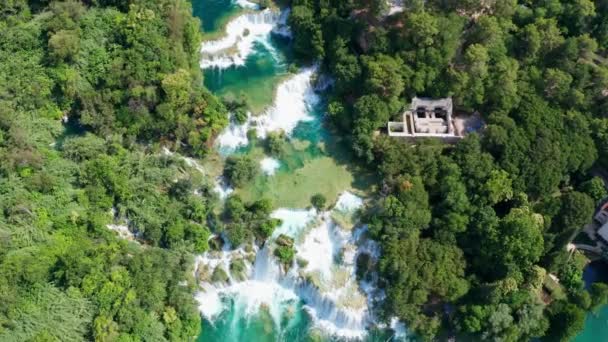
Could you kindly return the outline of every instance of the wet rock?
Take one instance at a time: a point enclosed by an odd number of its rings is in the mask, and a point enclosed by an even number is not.
[[[221,251],[222,250],[224,245],[224,241],[222,237],[218,235],[216,235],[209,240],[209,245],[211,250],[217,251]]]
[[[306,260],[302,258],[298,258],[297,257],[296,262],[300,269],[301,268],[306,268],[309,262]]]
[[[371,272],[373,272],[373,263],[374,265],[373,258],[367,253],[362,253],[357,257],[356,266],[356,275],[358,280],[367,279],[371,276]]]
[[[276,239],[276,243],[280,246],[289,247],[293,247],[294,241],[293,239],[283,234],[282,234]]]

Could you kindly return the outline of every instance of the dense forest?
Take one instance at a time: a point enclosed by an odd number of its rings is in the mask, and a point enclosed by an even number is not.
[[[595,284],[590,291],[584,290],[581,276],[584,259],[579,253],[566,252],[566,245],[592,217],[596,204],[607,194],[600,178],[591,177],[591,169],[608,166],[608,59],[608,2],[587,0],[404,0],[404,11],[387,16],[388,2],[381,0],[293,0],[290,21],[294,34],[294,49],[303,62],[322,60],[323,69],[336,80],[327,106],[331,123],[349,137],[358,156],[383,177],[382,189],[365,216],[372,237],[381,243],[382,254],[379,267],[387,297],[381,305],[384,318],[397,316],[422,338],[429,339],[455,335],[467,340],[526,341],[539,336],[549,341],[568,341],[582,329],[586,313],[607,301],[608,287]],[[381,134],[390,118],[398,118],[413,96],[452,97],[459,112],[480,113],[486,123],[484,131],[468,136],[454,146],[426,140],[410,144]],[[559,278],[560,284],[551,281],[550,273]]]
[[[381,319],[399,318],[424,341],[455,335],[465,340],[524,341],[538,336],[550,341],[568,341],[582,328],[586,313],[608,302],[608,286],[596,283],[587,292],[581,280],[584,258],[565,247],[590,219],[597,203],[607,195],[602,181],[591,172],[608,166],[608,1],[597,0],[404,0],[405,11],[388,16],[385,0],[293,0],[290,21],[294,35],[293,48],[301,62],[322,61],[323,70],[335,79],[327,106],[330,123],[351,140],[356,155],[383,179],[381,189],[362,217],[372,237],[379,242],[383,253],[377,266],[387,298],[379,304]],[[199,65],[200,25],[186,0],[109,0],[77,1],[11,0],[0,3],[0,341],[191,341],[200,331],[200,316],[192,298],[198,286],[192,271],[192,254],[209,250],[210,233],[223,231],[234,244],[253,239],[266,240],[280,222],[268,218],[272,205],[264,199],[248,204],[236,197],[229,198],[223,211],[216,210],[209,181],[186,156],[206,156],[217,133],[228,123],[228,110],[239,109],[239,104],[223,103],[204,89]],[[480,113],[487,127],[452,146],[429,140],[410,144],[381,134],[389,119],[398,117],[413,96],[452,97],[459,112]],[[246,156],[227,159],[224,177],[234,185],[253,179],[259,171]],[[293,263],[293,242],[287,241],[275,254],[285,264]],[[133,242],[120,238],[107,226],[126,224],[135,235]],[[281,139],[271,137],[268,143],[271,154],[281,154]],[[325,207],[324,198],[315,197],[315,207]]]
[[[39,1],[13,0],[0,3],[0,341],[183,341],[195,339],[200,330],[200,315],[194,303],[193,252],[203,252],[208,248],[209,220],[212,210],[208,181],[187,160],[174,152],[200,156],[206,153],[214,136],[227,122],[227,112],[223,104],[203,88],[199,66],[200,22],[192,16],[191,4],[184,0],[153,0]],[[112,223],[127,224],[136,235],[136,242],[126,242],[105,226]]]

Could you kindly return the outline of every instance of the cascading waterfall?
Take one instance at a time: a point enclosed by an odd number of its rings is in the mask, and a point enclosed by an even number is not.
[[[361,228],[353,232],[337,225],[332,218],[332,214],[338,211],[342,214],[352,214],[362,203],[361,199],[346,191],[341,196],[337,206],[332,211],[318,213],[314,210],[301,210],[279,209],[271,216],[285,219],[282,224],[260,250],[254,247],[255,261],[247,263],[247,278],[243,279],[230,275],[226,283],[212,284],[207,281],[203,283],[202,289],[197,298],[201,304],[201,311],[206,318],[211,320],[219,315],[224,308],[222,302],[231,299],[243,314],[252,317],[258,314],[263,307],[270,315],[276,329],[280,329],[282,320],[288,308],[301,299],[315,326],[331,335],[352,339],[359,339],[363,338],[369,325],[374,323],[369,307],[374,291],[364,291],[356,279],[355,259],[359,254],[368,252],[370,240],[364,239]],[[212,273],[215,268],[221,267],[229,271],[231,262],[236,259],[247,260],[248,254],[242,249],[231,251],[225,249],[220,252],[209,252],[197,258],[197,275]],[[273,255],[273,240],[282,234],[294,237],[297,260],[288,271],[281,268]]]
[[[276,92],[276,97],[273,106],[261,115],[255,116],[249,115],[247,121],[243,124],[238,124],[233,122],[216,138],[216,143],[222,153],[229,153],[242,146],[245,146],[250,142],[247,136],[248,130],[255,129],[256,133],[259,138],[265,138],[269,132],[278,131],[282,131],[288,135],[294,130],[298,123],[305,121],[311,121],[315,119],[310,113],[311,109],[320,102],[319,96],[315,93],[312,81],[318,67],[310,67],[304,69],[279,85]]]
[[[248,56],[253,52],[255,43],[258,42],[265,46],[272,54],[274,58],[279,58],[269,41],[272,32],[282,36],[290,34],[285,29],[277,30],[277,27],[283,27],[286,25],[281,25],[281,20],[285,20],[283,14],[266,8],[266,10],[243,14],[234,19],[227,24],[226,29],[225,36],[218,40],[208,41],[203,43],[200,50],[202,55],[200,65],[202,69],[211,68],[225,69],[232,66],[243,66]]]
[[[248,340],[280,341],[289,340],[289,328],[298,325],[308,327],[309,322],[315,329],[333,337],[359,340],[365,337],[370,327],[377,326],[373,310],[374,304],[385,295],[377,286],[378,276],[373,272],[366,272],[362,279],[357,279],[357,265],[360,257],[368,261],[368,266],[377,262],[380,249],[375,242],[367,238],[367,227],[355,225],[355,213],[363,204],[363,199],[349,192],[343,192],[332,210],[318,213],[315,209],[277,209],[270,215],[283,221],[264,245],[258,246],[253,242],[232,251],[226,243],[220,251],[210,251],[196,258],[195,273],[202,287],[196,298],[200,304],[200,312],[212,326],[221,326],[211,340],[235,341]],[[253,116],[250,112],[244,124],[231,123],[215,140],[220,154],[227,155],[249,144],[248,134],[253,129],[258,138],[265,138],[269,132],[282,131],[289,136],[300,123],[319,119],[313,114],[321,100],[318,94],[334,84],[332,79],[322,75],[317,78],[318,66],[301,69],[278,85],[272,106],[259,115]],[[263,50],[270,52],[275,63],[284,63],[285,58],[275,47],[271,35],[290,37],[291,32],[287,24],[288,9],[280,13],[265,10],[241,15],[227,24],[225,36],[218,40],[204,43],[201,48],[202,56],[201,67],[236,70],[249,66],[248,56]],[[281,234],[294,238],[296,261],[286,270],[273,255],[277,240]],[[260,160],[261,169],[270,178],[282,165],[282,161],[267,157]],[[216,181],[216,190],[223,199],[233,191],[220,177]],[[394,319],[389,326],[405,335],[405,327]],[[244,330],[248,334],[260,332],[265,335],[239,335]],[[244,263],[245,267],[234,267],[235,262]],[[251,7],[243,1],[237,1],[243,7]]]

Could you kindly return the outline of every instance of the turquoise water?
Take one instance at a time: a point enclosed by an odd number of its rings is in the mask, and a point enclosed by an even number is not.
[[[248,56],[244,66],[233,66],[227,69],[209,68],[204,70],[204,82],[206,87],[219,96],[231,96],[235,98],[245,97],[252,110],[257,113],[261,112],[264,108],[272,103],[275,87],[287,74],[287,64],[289,60],[286,43],[279,38],[272,38],[263,43],[258,41],[254,43],[253,53]]]
[[[590,313],[587,317],[584,330],[574,339],[574,342],[585,342],[608,341],[608,306],[605,306],[596,313]],[[594,282],[608,282],[608,265],[602,261],[596,261],[591,263],[585,268],[583,276],[586,286],[588,287]]]
[[[262,309],[257,314],[250,316],[244,313],[232,299],[225,299],[228,309],[212,322],[205,320],[203,321],[202,332],[197,341],[202,342],[216,341],[229,342],[254,341],[258,342],[292,341],[294,342],[305,341],[311,341],[309,332],[310,330],[310,319],[302,307],[302,303],[295,302],[289,303],[285,313],[282,318],[280,329],[276,330],[275,323],[269,313]]]
[[[597,314],[593,313],[589,314],[586,320],[585,327],[583,331],[574,339],[574,342],[587,342],[608,341],[608,306],[604,306]]]
[[[219,29],[232,14],[236,13],[237,9],[232,0],[205,0],[203,1],[197,0],[192,1],[193,12],[201,21],[201,28],[204,33],[211,33]]]

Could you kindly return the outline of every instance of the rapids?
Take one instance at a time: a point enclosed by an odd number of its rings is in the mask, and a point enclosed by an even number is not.
[[[300,302],[310,317],[312,325],[331,335],[352,339],[361,339],[367,334],[366,330],[373,322],[369,306],[374,295],[375,287],[370,285],[367,293],[360,287],[356,278],[356,258],[361,253],[368,253],[370,241],[336,224],[331,217],[332,211],[340,210],[344,214],[353,214],[363,204],[352,193],[344,192],[337,203],[359,203],[359,206],[350,206],[347,211],[340,209],[319,213],[314,210],[277,209],[271,216],[284,220],[269,240],[259,251],[255,245],[249,253],[242,249],[231,250],[227,244],[221,252],[208,252],[197,258],[195,275],[201,282],[201,290],[196,298],[200,304],[200,309],[205,318],[212,321],[229,309],[229,301],[247,317],[257,317],[262,309],[272,317],[273,329],[279,330],[292,307]],[[296,261],[288,270],[279,265],[273,255],[273,242],[282,233],[295,239]],[[245,276],[234,274],[230,271],[232,262],[245,259]],[[214,282],[209,278],[219,267],[228,273],[227,280]],[[250,258],[255,252],[255,261]]]
[[[391,331],[398,331],[405,336],[405,327],[394,320],[390,326],[378,324],[374,308],[376,301],[385,295],[377,287],[377,277],[371,269],[379,257],[379,247],[367,237],[367,227],[358,224],[358,212],[364,205],[364,199],[344,188],[336,192],[331,209],[318,211],[313,208],[290,208],[281,203],[275,203],[278,207],[270,216],[281,220],[281,224],[264,244],[259,245],[252,241],[235,249],[219,234],[210,239],[223,242],[221,250],[209,251],[196,257],[194,274],[200,285],[196,298],[204,321],[199,341],[263,341],[354,340],[378,341],[396,338]],[[232,123],[216,138],[216,147],[221,156],[252,151],[252,136],[258,142],[272,132],[283,132],[288,138],[291,153],[300,155],[277,158],[256,155],[265,180],[273,180],[300,171],[314,155],[326,153],[325,136],[329,135],[322,123],[322,93],[333,85],[331,78],[318,74],[318,67],[313,65],[285,74],[271,89],[273,97],[271,104],[258,114],[249,113],[245,124]],[[205,82],[212,82],[209,88],[217,94],[229,86],[248,95],[260,96],[253,90],[266,89],[262,84],[270,84],[289,62],[289,58],[272,37],[288,38],[292,35],[287,23],[289,11],[260,10],[249,1],[232,1],[244,9],[226,24],[224,34],[202,44],[200,65],[205,71]],[[295,261],[288,267],[280,265],[273,253],[281,234],[294,239]],[[221,176],[216,178],[214,190],[224,199],[236,190],[227,185]],[[261,77],[252,77],[257,67],[269,61],[274,65],[264,68],[275,73]],[[377,338],[375,329],[389,328]],[[358,270],[359,260],[364,260],[365,269]],[[205,2],[219,0],[197,0]]]
[[[245,146],[250,142],[247,135],[249,131],[254,129],[258,138],[265,138],[269,132],[282,131],[288,135],[294,130],[298,123],[315,120],[313,116],[309,114],[310,110],[319,102],[319,96],[315,93],[312,83],[312,79],[317,69],[316,67],[310,67],[305,69],[279,85],[276,92],[275,104],[262,115],[254,116],[250,113],[247,120],[244,124],[239,124],[232,122],[220,135],[216,140],[216,142],[221,152],[225,154],[232,152],[241,146]]]

